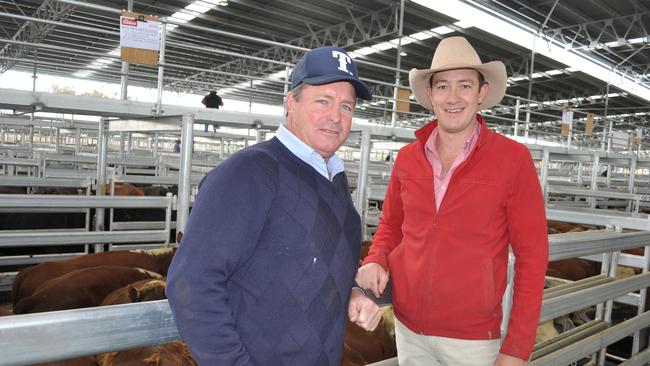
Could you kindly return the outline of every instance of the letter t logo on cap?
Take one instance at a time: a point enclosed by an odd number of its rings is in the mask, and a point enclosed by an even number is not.
[[[346,54],[342,52],[336,51],[332,51],[332,56],[337,59],[338,59],[339,63],[339,65],[338,69],[343,71],[351,75],[351,77],[355,75],[347,69],[347,64],[348,66],[351,62],[351,61],[350,57]]]

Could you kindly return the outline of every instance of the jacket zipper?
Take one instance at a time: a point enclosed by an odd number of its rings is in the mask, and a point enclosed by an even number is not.
[[[457,176],[456,172],[457,173],[461,171],[468,163],[475,154],[476,150],[479,148],[477,140],[477,144],[465,161],[459,165],[456,171],[454,171],[454,175],[450,179],[445,196],[440,204],[440,209],[435,207],[435,188],[434,191],[434,208],[435,212],[434,217],[433,224],[436,225],[438,224],[438,219],[439,213],[443,206],[446,197],[452,184],[451,184]],[[421,301],[419,312],[419,320],[420,334],[424,336],[423,316],[424,298],[429,292],[433,278],[433,276],[429,276],[429,279],[425,291],[422,292]],[[488,332],[489,339],[491,339],[491,332]],[[431,178],[435,180],[435,176]]]

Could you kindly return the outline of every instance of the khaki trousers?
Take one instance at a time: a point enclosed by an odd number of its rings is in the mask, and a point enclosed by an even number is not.
[[[492,366],[498,355],[500,347],[500,340],[469,340],[423,335],[415,333],[410,330],[395,317],[395,331],[399,366]]]

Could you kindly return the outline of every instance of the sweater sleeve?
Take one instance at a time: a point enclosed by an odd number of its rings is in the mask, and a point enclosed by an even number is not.
[[[374,234],[369,252],[366,258],[364,259],[363,264],[373,263],[378,263],[388,272],[388,255],[398,246],[402,239],[403,234],[401,229],[404,216],[403,207],[400,195],[400,186],[399,173],[400,155],[398,155],[391,173],[386,195],[383,204],[382,215],[380,218],[378,230]]]
[[[544,202],[537,174],[529,152],[525,150],[525,155],[513,183],[507,203],[507,216],[510,241],[515,257],[514,295],[507,335],[501,348],[501,353],[527,360],[530,356],[535,341],[536,331],[539,320],[544,285],[545,273],[547,268],[549,251]]]
[[[233,310],[229,304],[227,288],[231,277],[253,253],[261,233],[272,202],[274,190],[273,181],[257,161],[261,153],[248,151],[234,156],[212,171],[202,182],[181,243],[168,272],[166,292],[179,331],[199,365],[250,365],[250,357],[236,330]]]

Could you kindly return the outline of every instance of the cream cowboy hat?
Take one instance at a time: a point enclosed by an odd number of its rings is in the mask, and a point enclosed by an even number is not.
[[[464,69],[466,68],[478,70],[483,75],[486,82],[489,83],[489,90],[484,100],[480,105],[480,109],[489,109],[501,101],[504,96],[507,85],[507,76],[505,65],[500,61],[494,61],[486,63],[482,63],[478,55],[474,49],[464,37],[456,36],[443,39],[439,43],[434,53],[430,69],[418,70],[414,68],[410,70],[409,77],[410,86],[417,102],[424,107],[430,110],[433,109],[427,90],[431,87],[430,82],[431,75],[436,72],[457,69]]]

